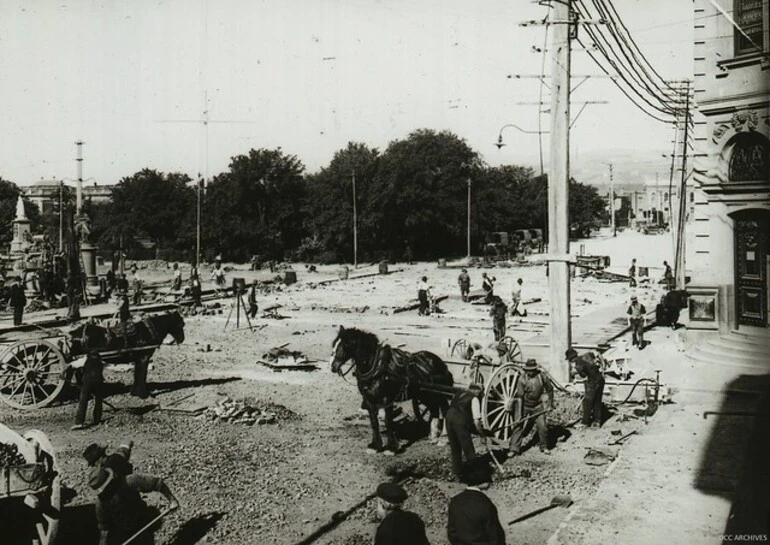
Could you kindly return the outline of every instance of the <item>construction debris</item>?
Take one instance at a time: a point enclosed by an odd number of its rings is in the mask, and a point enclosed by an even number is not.
[[[214,406],[207,409],[200,417],[210,421],[219,421],[249,425],[275,424],[279,420],[297,419],[297,414],[281,406],[270,406],[258,404],[253,398],[245,398],[241,400],[236,400],[226,397]]]

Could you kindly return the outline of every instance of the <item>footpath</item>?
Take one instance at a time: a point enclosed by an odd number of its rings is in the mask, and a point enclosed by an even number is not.
[[[559,528],[548,541],[549,545],[622,543],[629,545],[663,542],[673,544],[718,544],[729,541],[769,541],[767,523],[770,519],[770,447],[767,431],[767,416],[752,417],[752,413],[770,414],[769,379],[770,366],[759,365],[753,370],[741,369],[742,375],[731,369],[728,362],[711,366],[686,359],[682,329],[674,332],[667,328],[654,328],[646,333],[650,345],[643,350],[629,349],[637,379],[660,368],[662,383],[675,389],[673,403],[662,405],[641,432],[628,439],[593,497],[570,508]],[[723,413],[710,416],[709,411]]]

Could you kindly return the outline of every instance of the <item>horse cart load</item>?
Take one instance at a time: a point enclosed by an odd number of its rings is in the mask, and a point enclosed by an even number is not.
[[[132,393],[143,397],[147,397],[146,376],[150,359],[167,335],[171,335],[178,344],[184,341],[184,321],[178,311],[174,311],[147,316],[128,325],[106,326],[88,322],[78,325],[68,332],[58,329],[41,328],[28,337],[0,345],[0,401],[17,409],[32,409],[44,407],[56,399],[73,373],[73,369],[81,366],[85,355],[90,351],[98,352],[105,364],[130,364],[134,366],[134,381]]]
[[[59,469],[54,450],[50,442],[44,433],[38,430],[30,430],[22,436],[5,425],[0,424],[0,515],[2,536],[0,542],[18,545],[51,545],[55,543],[58,527],[61,504],[61,487]]]

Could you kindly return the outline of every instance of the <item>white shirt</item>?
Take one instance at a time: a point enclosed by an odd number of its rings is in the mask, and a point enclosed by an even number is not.
[[[473,421],[481,420],[481,413],[480,402],[478,397],[474,397],[471,402],[471,410]]]

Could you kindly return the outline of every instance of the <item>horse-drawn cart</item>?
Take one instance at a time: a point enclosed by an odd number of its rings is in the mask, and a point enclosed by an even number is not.
[[[57,329],[41,328],[30,337],[0,345],[0,401],[17,409],[33,409],[47,406],[59,395],[71,374],[67,371],[71,367],[78,367],[78,363],[89,350],[97,351],[106,365],[123,364],[133,364],[135,368],[135,378],[146,378],[146,368],[153,353],[160,345],[167,334],[171,334],[178,343],[184,341],[183,320],[177,311],[148,317],[136,323],[139,333],[136,340],[131,340],[132,345],[123,338],[110,336],[109,329],[95,324],[85,323],[68,332]]]
[[[54,450],[46,435],[38,430],[30,430],[23,436],[0,423],[0,512],[2,516],[2,542],[23,545],[52,545],[56,539],[61,505],[61,487],[59,469]]]

